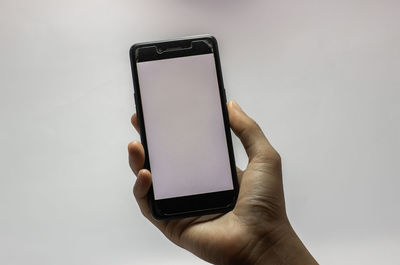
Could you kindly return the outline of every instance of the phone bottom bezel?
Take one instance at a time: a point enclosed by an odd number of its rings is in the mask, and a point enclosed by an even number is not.
[[[222,191],[209,193],[186,196],[164,199],[158,200],[154,200],[153,193],[149,194],[150,203],[153,217],[157,219],[169,219],[203,215],[215,213],[221,213],[229,211],[233,208],[236,202],[236,194],[235,190]]]

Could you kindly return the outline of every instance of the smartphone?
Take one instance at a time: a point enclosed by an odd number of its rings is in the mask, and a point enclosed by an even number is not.
[[[145,166],[152,174],[152,185],[148,194],[148,198],[153,217],[157,219],[177,218],[227,212],[233,209],[237,199],[238,187],[235,162],[226,103],[226,97],[222,77],[217,42],[213,36],[203,35],[170,40],[134,44],[129,51],[134,85],[136,110],[139,122],[141,139],[145,152]]]

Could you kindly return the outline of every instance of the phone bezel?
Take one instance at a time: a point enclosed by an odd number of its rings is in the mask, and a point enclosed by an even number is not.
[[[225,131],[233,183],[233,190],[215,192],[157,200],[154,199],[154,193],[152,185],[147,195],[153,217],[160,220],[165,219],[203,215],[217,213],[227,212],[233,209],[237,199],[238,193],[238,186],[236,169],[228,114],[226,106],[226,96],[223,81],[217,42],[214,36],[208,35],[197,36],[168,40],[152,42],[138,43],[133,45],[130,50],[130,56],[133,80],[134,84],[134,95],[137,115],[139,123],[141,141],[145,151],[145,162],[144,167],[151,171],[150,166],[147,149],[147,143],[141,98],[137,67],[138,57],[137,50],[156,46],[157,54],[152,53],[141,55],[140,61],[145,61],[158,60],[211,53],[200,51],[204,48],[199,49],[198,53],[192,49],[184,48],[198,41],[205,41],[210,44],[211,52],[214,56],[221,104]],[[167,52],[158,52],[158,47],[168,50]]]

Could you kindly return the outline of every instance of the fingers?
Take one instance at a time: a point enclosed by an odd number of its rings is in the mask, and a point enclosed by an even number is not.
[[[144,168],[145,156],[144,149],[141,143],[137,141],[132,141],[134,142],[129,143],[128,147],[129,159],[129,164],[131,168],[135,175],[137,175],[140,169]]]
[[[245,113],[241,109],[237,103],[231,100],[228,104],[228,109],[230,124],[233,131],[238,136],[242,143],[250,160],[252,160],[257,154],[261,154],[271,152],[276,152],[269,143],[258,124]]]
[[[151,174],[147,169],[143,169],[138,172],[136,181],[133,188],[133,192],[136,200],[143,215],[148,218],[152,218],[151,215],[149,205],[147,199],[147,194],[151,185]]]
[[[133,193],[140,209],[143,215],[150,221],[159,229],[162,231],[165,229],[165,222],[160,222],[156,220],[152,217],[151,212],[147,198],[147,194],[149,191],[152,181],[152,177],[150,171],[146,169],[142,169],[138,172],[136,181],[133,188]]]
[[[145,160],[145,154],[143,146],[140,142],[136,141],[132,141],[128,146],[129,158],[129,163],[132,170],[137,177],[136,181],[133,188],[133,192],[136,200],[143,215],[153,223],[157,227],[161,230],[164,230],[165,223],[156,221],[152,216],[147,198],[147,194],[150,188],[152,181],[151,173],[147,169],[143,169]],[[140,133],[139,128],[140,130],[138,119],[136,113],[131,116],[131,122],[134,127],[138,133]]]
[[[140,129],[138,120],[137,115],[138,114],[134,113],[131,118],[131,122],[134,127],[138,133],[140,133]]]

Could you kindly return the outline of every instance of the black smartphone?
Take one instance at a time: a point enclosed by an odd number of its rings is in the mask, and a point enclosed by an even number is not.
[[[152,174],[152,186],[148,194],[151,211],[155,219],[164,219],[220,213],[230,211],[235,205],[238,192],[238,185],[228,115],[226,105],[226,97],[222,77],[217,42],[213,36],[203,35],[170,40],[134,44],[130,50],[130,55],[135,94],[136,112],[139,120],[141,141],[145,151],[145,166]]]

